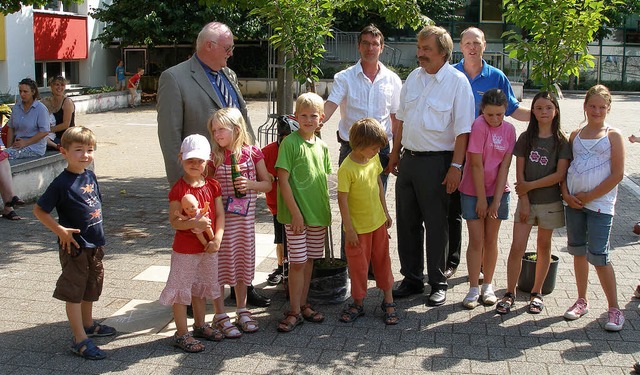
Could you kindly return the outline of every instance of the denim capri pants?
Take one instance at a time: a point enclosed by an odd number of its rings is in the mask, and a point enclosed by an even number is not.
[[[576,209],[567,206],[565,210],[568,245],[568,252],[575,256],[586,256],[589,263],[595,266],[605,266],[610,263],[609,256],[609,240],[613,217],[612,215],[596,212],[586,208]]]

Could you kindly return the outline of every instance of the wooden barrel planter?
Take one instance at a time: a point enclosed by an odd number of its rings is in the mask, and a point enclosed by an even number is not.
[[[526,252],[522,259],[522,267],[518,282],[518,289],[526,293],[530,293],[534,285],[536,266],[536,252]],[[551,255],[551,261],[548,272],[542,287],[542,295],[550,294],[555,288],[559,259],[556,255]]]

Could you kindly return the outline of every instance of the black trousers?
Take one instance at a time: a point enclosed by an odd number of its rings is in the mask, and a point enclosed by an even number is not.
[[[463,221],[461,213],[461,207],[460,194],[458,190],[450,195],[450,201],[448,221],[449,225],[449,252],[445,270],[450,267],[455,268],[459,267],[461,256],[462,232],[462,225]]]
[[[405,150],[400,161],[398,177],[396,181],[396,216],[398,243],[398,250],[401,267],[401,274],[410,282],[422,284],[424,277],[425,247],[425,233],[426,235],[426,258],[428,283],[433,290],[446,290],[448,286],[444,273],[448,253],[449,239],[449,226],[448,219],[451,196],[446,191],[446,187],[442,182],[450,166],[453,152],[440,152],[423,155],[414,155]]]

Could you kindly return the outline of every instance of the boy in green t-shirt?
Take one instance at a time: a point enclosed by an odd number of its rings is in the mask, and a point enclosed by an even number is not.
[[[332,172],[327,144],[314,134],[324,118],[324,104],[322,98],[314,93],[306,93],[299,96],[296,102],[295,116],[300,125],[299,129],[288,136],[281,143],[276,164],[277,175],[279,186],[277,220],[285,225],[289,260],[289,289],[291,310],[285,313],[285,318],[277,325],[280,332],[290,332],[305,320],[317,323],[322,322],[325,318],[323,314],[315,310],[307,303],[307,299],[314,259],[322,258],[327,227],[331,224],[331,217],[327,179],[327,175]]]

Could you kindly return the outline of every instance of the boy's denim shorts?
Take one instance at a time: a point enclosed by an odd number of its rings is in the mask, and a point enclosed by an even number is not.
[[[478,220],[479,218],[476,212],[477,197],[464,194],[465,193],[460,193],[461,199],[461,205],[462,215],[463,219],[468,220]],[[509,217],[509,204],[510,192],[504,192],[501,201],[500,206],[498,210],[498,219],[503,220],[507,220]],[[493,197],[487,197],[488,206],[493,202]]]
[[[585,208],[581,209],[574,209],[570,207],[565,207],[568,247],[568,252],[575,256],[586,256],[589,263],[595,266],[605,266],[610,263],[609,256],[609,240],[613,217],[612,215],[596,212]]]

